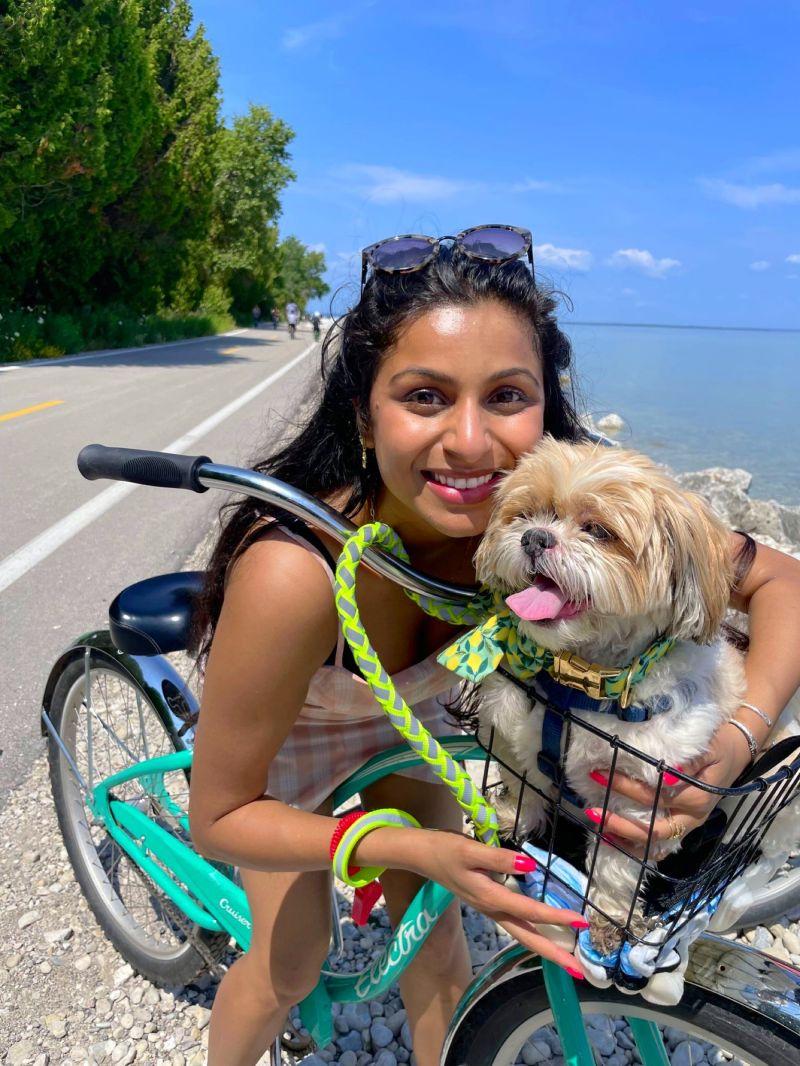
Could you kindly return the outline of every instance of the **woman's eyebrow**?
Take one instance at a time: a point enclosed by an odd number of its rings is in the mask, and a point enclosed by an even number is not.
[[[445,384],[456,384],[456,379],[444,373],[425,367],[413,366],[408,367],[392,376],[390,383],[405,376],[411,375],[425,378]],[[514,366],[497,371],[488,377],[487,381],[493,381],[517,375],[524,375],[528,377],[538,385],[541,381],[529,368],[522,366]]]

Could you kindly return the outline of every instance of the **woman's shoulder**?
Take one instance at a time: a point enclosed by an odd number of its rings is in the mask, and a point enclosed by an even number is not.
[[[269,616],[273,621],[294,629],[312,627],[319,630],[322,644],[329,649],[337,640],[337,617],[331,582],[331,573],[325,561],[310,544],[305,544],[278,526],[273,526],[262,533],[241,552],[229,570],[225,593],[226,607],[231,601],[245,613],[251,612],[257,617]]]

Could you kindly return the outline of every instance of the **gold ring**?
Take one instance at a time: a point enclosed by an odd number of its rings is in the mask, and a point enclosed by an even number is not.
[[[669,839],[672,840],[678,840],[682,838],[687,828],[685,824],[677,822],[671,811],[667,810],[666,813],[666,818],[671,831]]]

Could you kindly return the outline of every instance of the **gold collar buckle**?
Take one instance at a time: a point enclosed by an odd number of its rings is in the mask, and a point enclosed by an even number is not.
[[[561,653],[554,656],[551,672],[555,680],[566,685],[580,690],[590,697],[599,700],[609,698],[604,691],[604,681],[618,677],[620,671],[601,667],[585,660],[573,653]]]

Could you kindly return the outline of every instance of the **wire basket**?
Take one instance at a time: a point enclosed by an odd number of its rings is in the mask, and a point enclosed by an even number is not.
[[[778,869],[800,835],[800,737],[793,736],[777,742],[728,789],[704,783],[643,752],[576,713],[554,706],[529,684],[518,682],[532,701],[562,718],[562,751],[567,753],[576,730],[591,732],[595,748],[608,745],[608,756],[597,764],[609,766],[611,782],[621,754],[625,754],[625,774],[656,784],[653,808],[638,817],[648,828],[647,842],[638,854],[630,844],[605,836],[603,828],[614,795],[608,784],[602,805],[602,819],[597,826],[589,824],[582,813],[586,804],[571,788],[561,764],[553,768],[553,781],[511,765],[498,749],[506,749],[494,727],[481,726],[473,706],[459,711],[460,723],[489,755],[482,770],[481,790],[487,801],[504,813],[502,835],[506,846],[535,852],[540,868],[537,897],[548,898],[548,891],[584,913],[590,922],[590,940],[600,936],[599,954],[605,958],[607,977],[619,986],[636,991],[646,981],[624,964],[637,944],[648,950],[655,968],[661,967],[692,922],[698,931],[711,921],[730,886],[762,858]],[[663,817],[666,800],[662,801],[665,771],[719,799],[706,823],[684,836],[679,850],[663,858],[653,834],[656,817]],[[602,884],[603,861],[616,853],[617,865],[624,864],[630,891],[608,908],[609,889]],[[525,831],[523,813],[531,799],[544,807],[545,825],[532,835]],[[577,880],[564,877],[564,860],[582,874]],[[729,906],[724,927],[731,928]],[[631,767],[641,765],[641,774]]]

